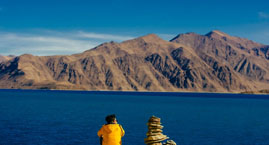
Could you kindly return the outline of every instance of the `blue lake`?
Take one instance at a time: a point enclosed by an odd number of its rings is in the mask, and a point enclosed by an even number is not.
[[[160,93],[116,92],[97,92],[75,91],[59,91],[27,90],[0,90],[0,145],[10,144],[29,145],[47,144],[52,145],[78,144],[99,145],[99,140],[96,133],[105,122],[104,117],[109,114],[116,114],[118,121],[122,125],[127,134],[123,137],[123,145],[143,145],[146,137],[147,128],[146,124],[149,118],[153,115],[160,117],[163,125],[163,133],[168,136],[179,145],[269,145],[269,95],[218,94],[198,93]]]

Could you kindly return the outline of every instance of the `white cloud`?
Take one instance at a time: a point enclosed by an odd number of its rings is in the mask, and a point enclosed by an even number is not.
[[[259,18],[268,19],[269,19],[269,14],[264,12],[260,12],[258,13],[259,17]]]
[[[81,31],[78,33],[79,38],[80,37],[87,38],[99,39],[110,40],[118,41],[122,41],[130,39],[134,39],[132,38],[134,37],[126,36],[115,35],[105,34],[89,33]]]
[[[11,54],[16,55],[20,55],[26,53],[43,56],[46,55],[66,55],[70,54],[79,53],[90,49],[104,42],[109,41],[121,41],[133,38],[128,36],[127,37],[118,35],[104,34],[93,33],[80,31],[69,32],[65,32],[51,31],[43,31],[23,33],[5,32],[0,32],[0,54],[5,55],[9,55]]]

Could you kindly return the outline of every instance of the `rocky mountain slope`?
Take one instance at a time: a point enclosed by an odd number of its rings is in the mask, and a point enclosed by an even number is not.
[[[156,35],[152,34],[119,43],[113,42],[105,43],[85,52],[68,56],[35,56],[27,54],[16,57],[12,60],[0,63],[0,88],[46,89],[69,89],[92,90],[111,90],[134,91],[188,91],[211,92],[239,92],[264,90],[269,89],[269,46],[264,45],[245,39],[231,36],[219,31],[213,31],[205,35],[200,35],[193,33],[181,34],[177,36],[170,41],[163,40]]]
[[[6,61],[7,61],[15,57],[14,55],[5,56],[1,55],[0,56],[0,63]]]

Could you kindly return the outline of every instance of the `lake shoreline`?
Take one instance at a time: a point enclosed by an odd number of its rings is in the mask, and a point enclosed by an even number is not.
[[[239,98],[252,99],[269,99],[269,94],[264,94],[258,93],[260,94],[255,94],[247,93],[249,94],[243,93],[231,93],[227,92],[223,93],[217,92],[156,92],[136,91],[113,91],[101,90],[95,91],[97,90],[92,91],[84,90],[53,90],[35,89],[0,89],[0,93],[2,91],[7,91],[14,92],[12,91],[21,92],[19,91],[26,92],[48,92],[63,93],[70,92],[68,93],[88,94],[108,95],[131,95],[138,96],[136,95],[145,96],[158,96],[183,97],[187,96],[188,97],[207,98]],[[200,95],[203,94],[205,95]]]

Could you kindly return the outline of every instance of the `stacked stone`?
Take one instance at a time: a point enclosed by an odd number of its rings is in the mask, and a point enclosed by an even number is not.
[[[145,144],[150,145],[162,145],[162,143],[161,142],[169,138],[170,137],[166,137],[168,136],[162,134],[163,130],[162,132],[163,126],[161,125],[160,118],[153,116],[149,119],[149,120],[147,124],[148,126],[147,138],[145,138]]]
[[[172,140],[168,140],[167,142],[162,145],[176,145],[176,143]]]

